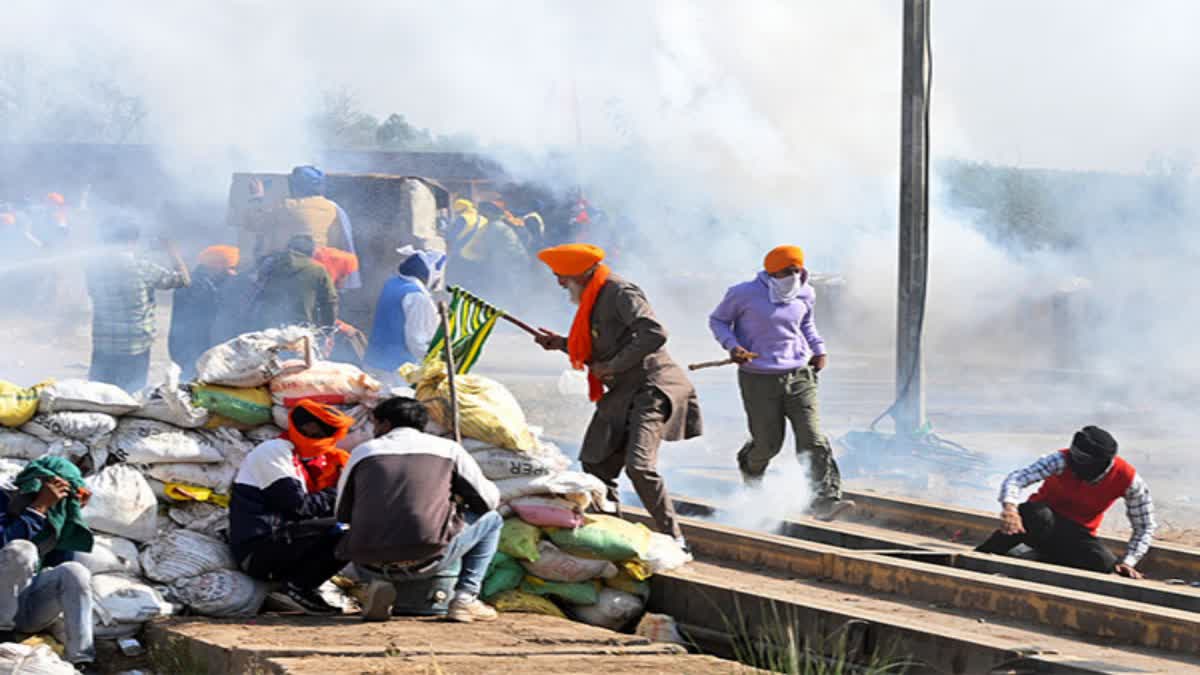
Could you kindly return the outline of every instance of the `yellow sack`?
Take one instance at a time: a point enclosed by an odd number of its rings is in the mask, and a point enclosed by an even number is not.
[[[48,381],[29,387],[22,387],[6,381],[0,381],[0,424],[9,427],[18,427],[29,421],[37,412],[42,389],[53,382]]]
[[[631,559],[621,563],[620,566],[622,572],[629,575],[633,579],[639,581],[644,581],[652,576],[652,569],[649,564],[639,559]],[[627,589],[617,589],[621,591]]]
[[[205,384],[197,384],[192,387],[192,394],[195,405],[206,409],[213,415],[232,420],[238,423],[252,427],[271,423],[272,396],[267,387],[249,388],[236,388]]]
[[[230,499],[227,495],[219,495],[209,488],[196,486],[173,482],[164,483],[164,493],[168,498],[178,501],[188,501],[209,502],[224,508],[228,508]]]
[[[538,528],[515,517],[510,517],[504,521],[503,527],[500,535],[498,550],[516,559],[536,562],[539,558],[538,542],[541,537],[541,532]]]
[[[540,596],[518,590],[510,590],[499,593],[490,599],[490,603],[498,612],[528,613],[546,615],[566,619],[565,615],[561,609],[548,599]]]
[[[229,428],[236,429],[240,431],[248,431],[263,425],[244,424],[218,414],[209,413],[208,421],[201,427],[208,430],[214,430],[220,428]]]
[[[500,383],[485,377],[476,375],[458,375],[455,379],[459,409],[460,426],[463,436],[483,441],[495,447],[530,452],[537,448],[536,440],[529,428],[523,411],[514,396]],[[400,373],[415,385],[416,398],[425,404],[433,420],[446,429],[454,428],[450,413],[449,387],[443,362],[435,361],[420,367],[401,368]]]
[[[611,578],[605,579],[604,583],[607,587],[640,597],[644,601],[648,601],[650,594],[650,586],[644,578],[637,577],[630,573],[627,569],[623,569],[619,574]]]

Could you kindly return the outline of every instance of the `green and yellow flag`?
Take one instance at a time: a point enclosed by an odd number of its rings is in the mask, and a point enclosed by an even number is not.
[[[498,319],[504,315],[503,311],[489,304],[459,287],[450,287],[451,301],[448,310],[448,321],[451,345],[457,374],[466,374],[478,360],[481,355],[484,344],[492,332]],[[442,359],[444,355],[446,337],[440,325],[431,342],[425,362]]]

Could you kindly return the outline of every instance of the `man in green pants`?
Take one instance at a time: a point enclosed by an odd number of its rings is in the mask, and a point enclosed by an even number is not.
[[[780,246],[767,253],[763,268],[753,280],[731,287],[710,317],[710,328],[717,340],[739,366],[739,384],[751,437],[738,454],[738,466],[747,485],[758,484],[772,459],[781,449],[785,436],[785,422],[790,422],[795,437],[797,455],[808,455],[814,500],[811,510],[817,517],[831,520],[854,504],[841,498],[840,474],[829,441],[820,428],[818,400],[818,374],[828,362],[824,342],[817,330],[812,316],[816,293],[807,282],[803,250],[794,246]]]

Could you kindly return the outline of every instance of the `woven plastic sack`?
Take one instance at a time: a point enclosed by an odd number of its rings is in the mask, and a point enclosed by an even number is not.
[[[66,411],[85,412],[98,412],[119,416],[137,410],[141,404],[128,393],[116,386],[111,384],[74,379],[69,379],[56,382],[45,387],[41,392],[38,411],[47,414]]]
[[[576,503],[568,499],[553,497],[528,496],[510,500],[509,505],[520,519],[528,523],[541,527],[575,528],[584,524],[584,517],[579,511]]]
[[[148,477],[164,483],[177,483],[205,488],[227,496],[230,492],[237,472],[237,467],[227,461],[218,464],[172,463],[149,464],[142,467],[143,473]]]
[[[651,531],[643,525],[631,523],[613,516],[588,514],[584,526],[574,529],[554,529],[548,531],[548,537],[565,552],[614,561],[621,561],[633,558],[644,558],[649,544]]]
[[[297,373],[275,377],[270,384],[270,392],[275,404],[291,408],[301,400],[307,399],[319,403],[331,405],[352,404],[374,400],[382,389],[382,384],[352,364],[327,361],[317,361],[309,368]]]
[[[492,481],[523,477],[537,477],[556,473],[567,470],[571,461],[561,454],[541,454],[520,452],[499,448],[488,447],[470,452],[485,476]]]
[[[168,516],[171,521],[186,529],[198,532],[219,540],[226,540],[229,527],[229,513],[228,509],[209,502],[185,502],[172,506],[168,511]]]
[[[118,464],[106,467],[97,474],[84,479],[93,496],[82,512],[91,529],[140,542],[148,541],[157,535],[157,499],[146,479],[138,470],[131,466]]]
[[[32,387],[22,387],[6,381],[0,381],[0,425],[11,427],[18,427],[29,421],[38,412],[41,391],[48,383],[39,384]]]
[[[524,522],[516,518],[508,518],[504,522],[500,537],[499,550],[515,559],[530,561],[537,561],[539,555],[537,543],[541,537],[541,532],[537,527]]]
[[[560,582],[548,581],[531,576],[526,576],[521,585],[519,590],[541,596],[557,598],[571,604],[582,605],[594,604],[597,600],[599,589],[597,583],[593,581],[579,582]]]
[[[205,573],[225,569],[236,569],[236,564],[226,543],[190,530],[174,530],[152,541],[142,552],[140,560],[146,578],[165,583],[172,583],[184,578],[193,578]]]
[[[196,382],[233,387],[257,387],[265,385],[277,376],[298,372],[308,367],[315,359],[315,347],[318,341],[311,330],[293,326],[285,328],[245,334],[212,348],[201,356],[196,363]],[[303,355],[303,360],[288,359],[295,354]]]
[[[50,414],[38,414],[21,427],[21,431],[28,433],[48,443],[52,443],[62,438],[67,438],[90,444],[98,444],[107,442],[107,437],[117,428],[117,421],[113,416],[102,413],[88,412],[62,412]]]
[[[194,431],[186,431],[155,420],[127,418],[121,420],[113,436],[112,448],[123,461],[139,464],[170,463],[218,463],[224,460],[222,452],[209,442],[208,438]]]
[[[15,478],[25,467],[28,463],[28,460],[0,458],[0,489],[8,489],[4,486],[10,486]]]
[[[570,609],[572,617],[584,623],[613,630],[619,630],[634,621],[644,611],[645,603],[636,596],[606,587],[600,590],[595,604],[572,605]]]
[[[5,458],[30,460],[40,457],[48,451],[48,444],[32,435],[17,430],[6,428],[0,428],[0,456]]]
[[[359,445],[374,439],[374,423],[371,409],[364,405],[357,405],[343,411],[356,421],[344,438],[337,443],[338,448],[351,452]]]
[[[518,588],[525,576],[525,571],[519,562],[507,554],[497,551],[490,562],[483,584],[481,594],[485,598],[489,598],[501,592]]]
[[[192,395],[196,404],[214,414],[245,425],[258,426],[269,423],[271,419],[271,394],[265,387],[251,388],[236,388],[213,385],[198,384],[192,387]]]
[[[136,544],[127,539],[97,533],[94,537],[93,549],[87,553],[75,553],[73,559],[82,564],[94,575],[109,573],[119,573],[134,577],[141,577],[141,569],[138,557],[138,550]]]
[[[11,642],[0,644],[0,675],[77,675],[77,671],[74,666],[62,659],[47,645],[28,645]]]
[[[121,574],[100,574],[92,576],[92,590],[96,600],[95,611],[102,624],[125,623],[142,623],[158,617],[173,614],[173,608],[156,589],[135,578]]]
[[[580,511],[586,510],[593,504],[607,504],[607,489],[602,481],[592,475],[576,471],[563,471],[549,475],[513,478],[495,481],[502,502],[509,502],[516,498],[528,496],[558,496],[574,502]]]
[[[243,437],[254,447],[266,441],[277,439],[282,435],[283,429],[273,424],[267,424],[243,432]]]
[[[598,578],[615,577],[618,573],[616,566],[610,561],[573,556],[562,551],[550,541],[543,540],[538,542],[538,560],[533,562],[527,561],[521,562],[522,567],[532,575],[550,581],[569,582],[580,582]]]
[[[692,561],[694,557],[671,537],[657,532],[651,534],[644,561],[647,565],[651,574],[658,574],[679,568]]]
[[[645,580],[640,580],[633,577],[627,571],[623,570],[611,578],[605,579],[604,584],[610,588],[624,592],[639,597],[644,601],[648,601],[651,591],[649,583]]]
[[[500,593],[490,599],[489,603],[498,611],[504,613],[525,613],[546,615],[566,619],[564,612],[550,600],[540,596],[518,590],[508,590]]]
[[[195,405],[190,392],[179,383],[180,372],[177,365],[172,364],[168,369],[166,381],[159,385],[149,387],[139,392],[138,397],[141,407],[128,415],[161,421],[182,428],[198,428],[204,426],[210,418],[208,411]]]
[[[688,644],[679,631],[677,623],[674,618],[668,615],[647,612],[640,620],[635,630],[635,634],[658,643]]]
[[[233,570],[217,570],[194,577],[183,577],[171,585],[180,601],[199,614],[215,617],[251,617],[257,615],[262,606],[268,592],[267,584],[254,579],[239,571]]]
[[[515,397],[500,383],[480,375],[460,375],[455,378],[461,431],[463,436],[484,441],[492,446],[529,452],[537,449],[537,442]],[[411,382],[416,382],[416,398],[424,402],[429,410],[431,419],[447,429],[453,428],[449,403],[450,397],[444,364],[433,362],[421,368],[406,371]]]

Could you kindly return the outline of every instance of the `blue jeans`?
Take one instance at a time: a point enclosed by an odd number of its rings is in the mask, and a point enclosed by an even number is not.
[[[72,663],[92,662],[95,657],[93,638],[91,576],[87,568],[77,562],[68,562],[36,572],[39,560],[37,547],[31,542],[17,539],[0,550],[0,628],[30,634],[41,632],[48,627],[61,615],[64,621],[66,636],[66,659]]]
[[[447,546],[442,559],[434,569],[425,571],[421,574],[407,574],[392,572],[377,572],[356,564],[361,574],[369,579],[380,579],[398,583],[431,577],[450,568],[461,559],[462,565],[455,590],[475,595],[479,594],[490,563],[498,547],[503,519],[495,510],[482,515],[468,512],[465,516],[466,526]]]

